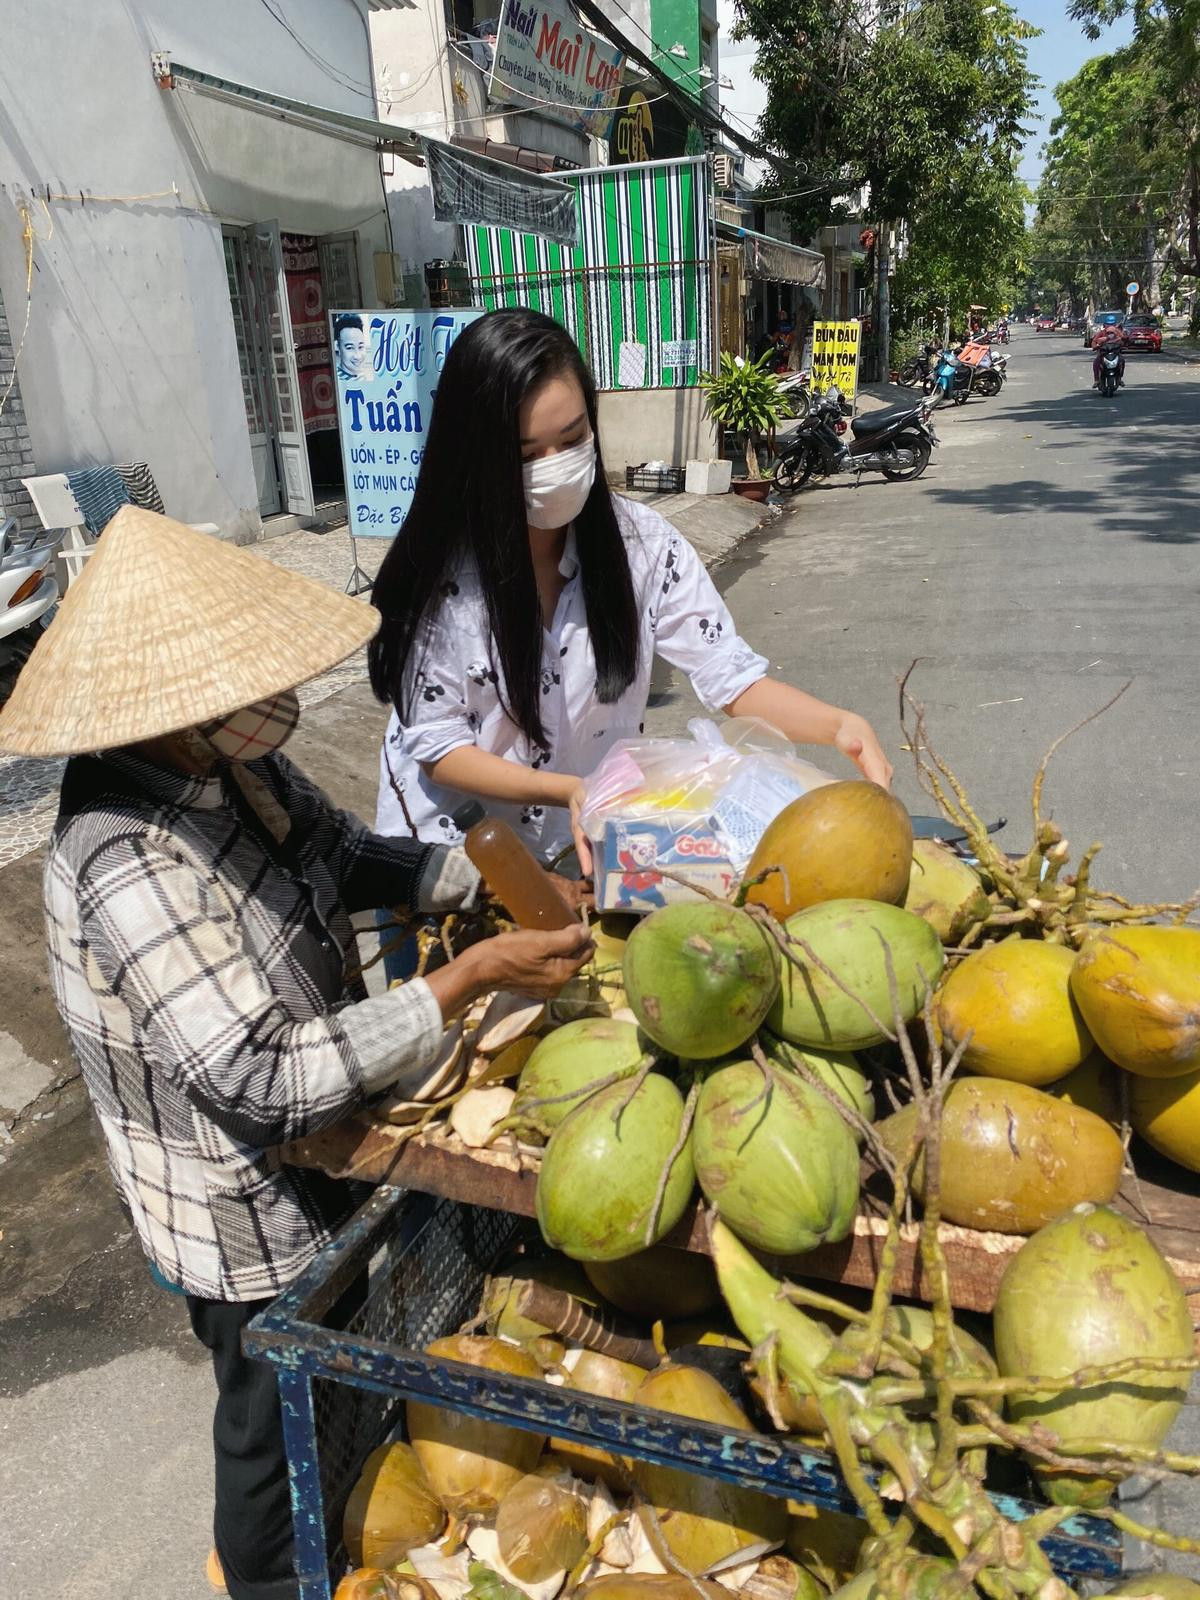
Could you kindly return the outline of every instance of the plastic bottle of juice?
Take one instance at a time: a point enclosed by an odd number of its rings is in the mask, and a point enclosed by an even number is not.
[[[548,873],[541,867],[511,826],[499,819],[487,816],[479,802],[469,801],[453,812],[453,821],[465,833],[464,848],[488,887],[521,928],[548,931],[567,927],[577,920],[575,914],[555,888]]]

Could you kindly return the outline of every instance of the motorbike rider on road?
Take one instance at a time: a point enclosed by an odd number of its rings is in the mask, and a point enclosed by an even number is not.
[[[1095,347],[1095,354],[1093,362],[1093,388],[1098,389],[1100,385],[1101,365],[1104,354],[1115,346],[1120,356],[1117,372],[1118,387],[1124,386],[1125,359],[1123,353],[1123,343],[1119,328],[1113,325],[1100,330],[1100,338]]]

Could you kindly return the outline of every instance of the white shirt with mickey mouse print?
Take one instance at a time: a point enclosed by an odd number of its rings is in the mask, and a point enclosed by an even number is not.
[[[433,783],[422,768],[469,744],[527,767],[587,777],[617,740],[638,735],[645,716],[654,654],[685,672],[705,710],[719,711],[767,674],[768,663],[740,638],[724,603],[695,551],[670,523],[645,504],[614,495],[614,507],[626,544],[641,630],[637,675],[617,703],[605,705],[596,698],[596,678],[573,530],[569,528],[560,571],[566,580],[549,630],[543,630],[541,717],[547,746],[537,748],[509,718],[501,702],[485,601],[475,569],[465,569],[450,585],[437,615],[430,619],[411,662],[415,687],[410,722],[404,726],[393,709],[381,755],[376,831],[389,835],[416,833],[422,840],[444,843],[462,838],[450,815],[466,798],[460,791]],[[550,861],[572,842],[569,817],[565,807],[519,806],[488,802],[488,812],[510,822],[537,857]]]

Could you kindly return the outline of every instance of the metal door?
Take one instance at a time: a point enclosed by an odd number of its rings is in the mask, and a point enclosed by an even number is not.
[[[260,516],[276,514],[281,508],[279,481],[270,429],[264,374],[264,354],[250,295],[247,262],[248,241],[243,230],[223,234],[224,255],[250,444],[257,488]]]
[[[267,388],[285,510],[303,516],[314,516],[315,509],[301,399],[278,222],[268,221],[248,229],[251,285],[258,324],[265,345]]]

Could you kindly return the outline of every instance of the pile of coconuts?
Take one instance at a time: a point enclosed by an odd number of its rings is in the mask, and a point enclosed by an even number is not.
[[[1200,1463],[1162,1450],[1195,1364],[1192,1321],[1182,1288],[1146,1233],[1110,1206],[1123,1175],[1123,1117],[1170,1157],[1200,1171],[1200,932],[1057,876],[1072,913],[1010,903],[1019,864],[981,846],[978,871],[935,841],[914,841],[906,811],[880,788],[857,781],[820,788],[789,806],[765,834],[734,903],[705,897],[656,911],[632,928],[607,919],[584,991],[565,996],[538,1040],[527,1044],[502,1131],[540,1149],[536,1210],[544,1241],[592,1275],[648,1265],[698,1196],[705,1202],[726,1321],[698,1338],[736,1356],[754,1399],[737,1422],[678,1369],[691,1364],[659,1338],[663,1383],[592,1391],[717,1422],[795,1431],[833,1450],[864,1513],[854,1561],[801,1563],[808,1580],[858,1596],[1067,1594],[1038,1544],[1076,1506],[1134,1528],[1110,1498],[1124,1476],[1198,1470]],[[928,1314],[891,1303],[896,1250],[886,1248],[868,1309],[781,1281],[785,1261],[802,1274],[804,1252],[848,1235],[860,1204],[860,1171],[890,1183],[889,1245],[913,1202],[922,1209],[921,1250],[934,1305]],[[939,1222],[1031,1237],[1011,1259],[982,1347],[953,1321]],[[658,1528],[655,1557],[667,1571],[596,1573],[597,1551],[560,1581],[620,1600],[685,1575],[693,1593],[722,1577],[721,1562],[756,1544],[745,1537],[707,1565],[704,1540],[679,1559]],[[631,1463],[591,1462],[550,1449],[539,1468],[625,1490],[644,1525],[674,1507]],[[762,1535],[764,1549],[847,1546],[847,1530],[798,1508],[786,1532],[708,1499],[703,1519]],[[985,1461],[1018,1456],[1042,1487],[1048,1509],[1031,1524],[1009,1525],[982,1489]],[[487,1343],[521,1351],[542,1374],[572,1348],[553,1330],[490,1326]],[[452,1519],[499,1516],[471,1508],[443,1485],[434,1494]],[[1036,811],[1038,858],[1065,857]],[[1152,1542],[1200,1553],[1192,1541],[1137,1527]],[[679,1313],[663,1302],[642,1309],[660,1322]],[[447,1359],[477,1361],[460,1346]]]

